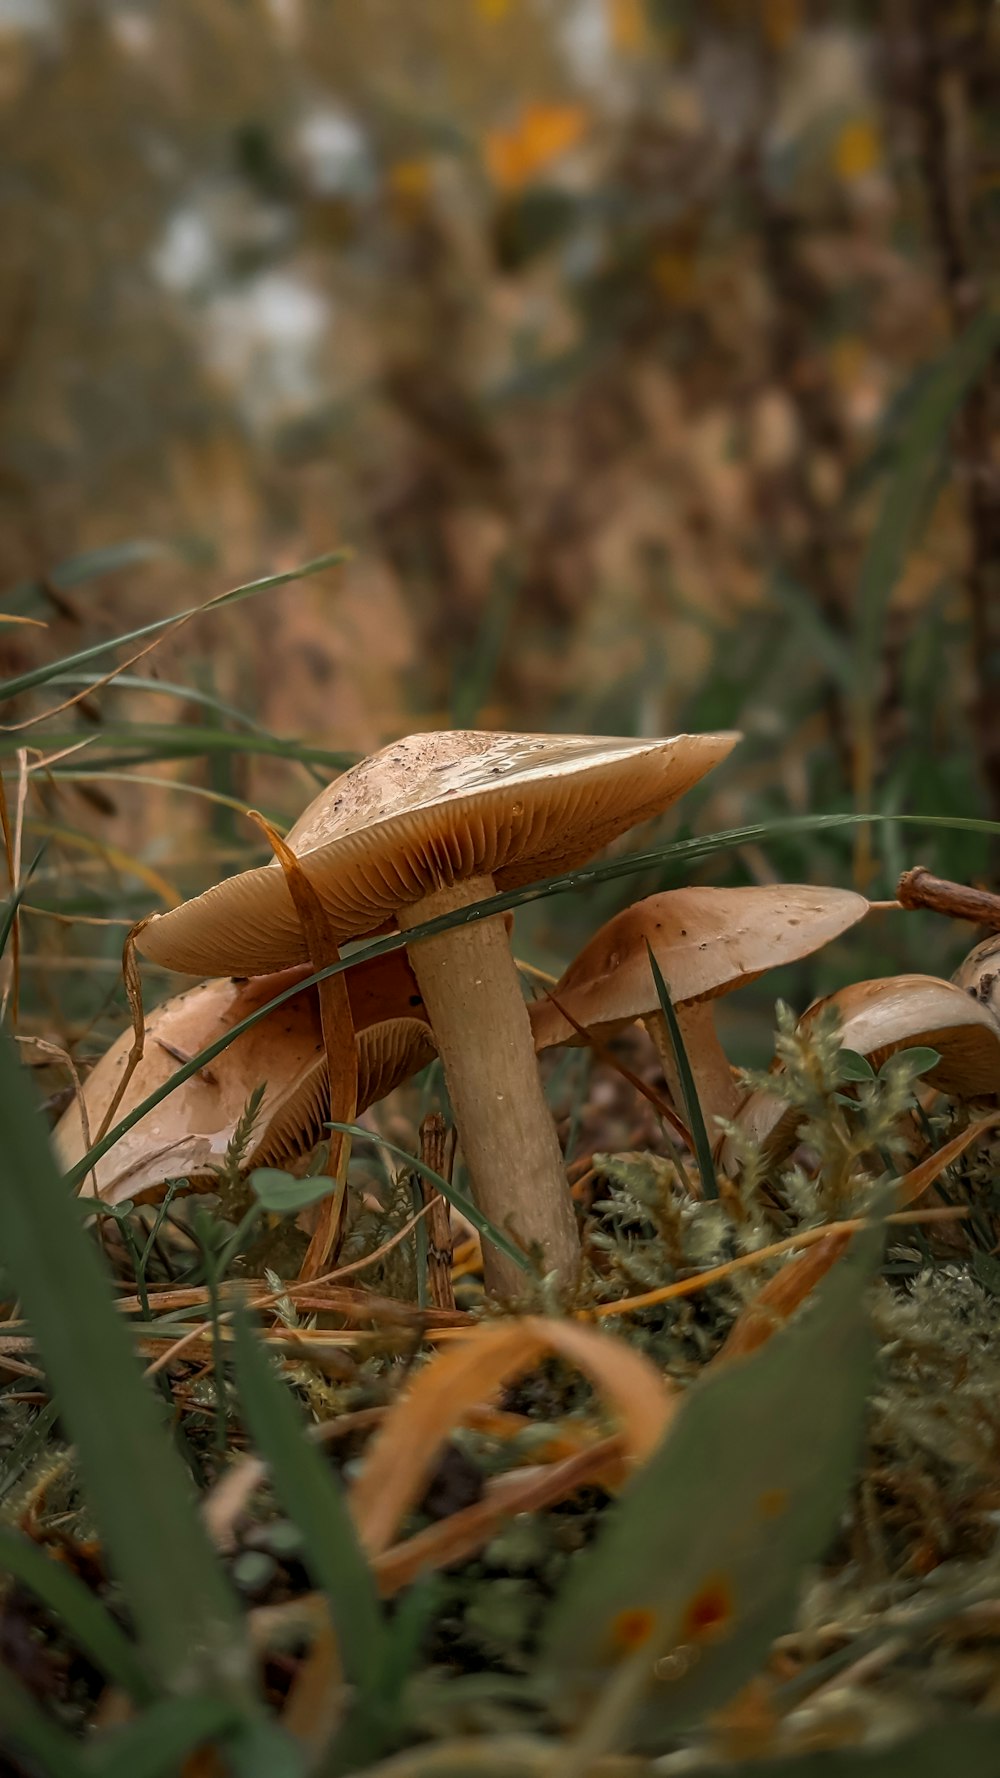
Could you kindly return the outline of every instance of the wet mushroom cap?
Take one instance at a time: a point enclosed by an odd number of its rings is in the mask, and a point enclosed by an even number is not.
[[[201,1180],[223,1163],[231,1136],[252,1092],[262,1084],[265,1090],[243,1165],[281,1164],[309,1151],[322,1137],[327,1108],[326,1063],[317,991],[309,987],[275,1008],[142,1118],[97,1163],[82,1189],[96,1193],[111,1204],[149,1194],[173,1176]],[[434,1043],[407,957],[400,950],[347,970],[348,991],[357,1028],[359,1114],[433,1059]],[[144,1055],[129,1082],[115,1118],[120,1119],[171,1078],[181,1064],[279,994],[310,976],[309,967],[299,967],[277,974],[243,980],[216,979],[191,988],[154,1008],[147,1017]],[[132,1042],[129,1028],[91,1070],[83,1089],[91,1142],[125,1071]],[[52,1140],[65,1170],[75,1166],[87,1149],[80,1104],[76,1099],[59,1120]]]
[[[799,1030],[806,1030],[829,1006],[836,1006],[841,1016],[840,1046],[863,1055],[877,1072],[890,1056],[907,1048],[928,1047],[939,1051],[940,1061],[922,1077],[929,1084],[960,1099],[987,1097],[1000,1093],[1000,1028],[987,1010],[954,983],[930,976],[908,974],[851,984],[810,1007],[799,1022]],[[759,1090],[748,1096],[735,1119],[743,1135],[760,1145],[771,1162],[790,1152],[802,1114],[771,1092]],[[736,1163],[736,1149],[730,1137],[722,1149],[721,1160],[724,1169]]]
[[[770,969],[799,960],[824,946],[866,915],[869,903],[857,893],[836,888],[784,885],[727,889],[687,887],[658,894],[631,906],[604,925],[563,974],[552,993],[586,1030],[607,1034],[657,1010],[659,1004],[647,954],[647,942],[657,956],[675,1006],[682,1006],[714,998],[752,981]],[[553,1001],[542,997],[530,1009],[536,1049],[582,1041]]]
[[[663,812],[732,751],[737,734],[682,735],[662,740],[522,735],[447,731],[407,737],[354,766],[313,801],[286,837],[319,893],[334,942],[371,934],[390,917],[442,887],[475,876],[492,876],[499,891],[577,867],[631,827]],[[234,877],[147,923],[137,939],[144,953],[163,966],[191,973],[259,974],[306,960],[306,946],[281,868],[273,862]]]

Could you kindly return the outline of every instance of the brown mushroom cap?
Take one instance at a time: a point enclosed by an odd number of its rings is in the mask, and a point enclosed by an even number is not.
[[[974,1000],[989,1010],[993,1017],[1000,1023],[1000,933],[992,933],[971,950],[950,979]]]
[[[85,1186],[110,1204],[149,1194],[171,1177],[207,1180],[223,1159],[250,1094],[261,1084],[266,1088],[245,1158],[244,1167],[287,1162],[309,1151],[322,1136],[327,1109],[327,1073],[317,991],[311,987],[285,1002],[234,1041],[202,1071],[192,1076],[127,1132],[97,1163]],[[405,952],[394,952],[347,970],[348,990],[357,1028],[359,1114],[433,1059],[434,1042]],[[147,1019],[144,1055],[128,1084],[116,1115],[123,1116],[171,1078],[178,1066],[273,997],[311,973],[306,966],[241,982],[218,978],[191,989],[154,1008]],[[92,1141],[125,1071],[133,1037],[130,1030],[123,1033],[90,1073],[83,1090]],[[58,1158],[66,1171],[80,1160],[87,1149],[80,1104],[76,1100],[62,1116],[53,1137]]]
[[[840,1045],[864,1056],[876,1071],[897,1051],[925,1046],[939,1051],[940,1061],[922,1078],[942,1091],[964,1100],[1000,1094],[1000,1028],[987,1011],[952,982],[929,976],[908,974],[852,984],[810,1006],[799,1022],[799,1029],[807,1029],[828,1006],[837,1007],[841,1017]],[[735,1120],[743,1134],[760,1144],[771,1162],[790,1152],[801,1116],[776,1095],[761,1089],[749,1095]],[[736,1149],[730,1137],[724,1146],[720,1158],[724,1169],[735,1164]]]
[[[859,894],[835,888],[785,885],[737,888],[683,888],[654,895],[626,909],[604,925],[563,974],[552,992],[586,1030],[607,1034],[658,1010],[659,1002],[647,954],[647,942],[657,957],[675,1006],[708,1000],[755,980],[766,971],[803,958],[838,936],[868,913],[868,902]],[[581,1040],[551,1000],[541,998],[532,1005],[530,1013],[537,1050]]]
[[[361,762],[319,794],[287,836],[321,898],[334,942],[372,933],[390,917],[440,888],[471,877],[491,875],[501,891],[580,865],[629,828],[664,811],[732,750],[737,734],[683,735],[661,740],[525,735],[448,731],[408,737]],[[167,967],[196,974],[257,974],[305,960],[307,947],[281,870],[275,861],[229,879],[175,910],[155,916],[143,927],[137,943],[150,958]]]

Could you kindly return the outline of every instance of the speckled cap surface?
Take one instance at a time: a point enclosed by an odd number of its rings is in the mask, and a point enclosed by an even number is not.
[[[740,736],[733,733],[682,735],[658,740],[444,731],[404,738],[359,763],[314,798],[287,837],[322,901],[335,941],[366,936],[434,890],[474,876],[491,875],[500,891],[578,867],[629,828],[662,813],[727,756]],[[274,862],[228,879],[185,905],[152,918],[137,937],[141,951],[165,967],[194,974],[257,974],[305,961],[306,948],[281,868]]]
[[[646,946],[652,947],[676,1006],[709,999],[754,980],[768,970],[807,956],[838,936],[868,913],[868,901],[852,891],[820,886],[770,885],[732,888],[686,887],[646,898],[607,922],[571,963],[552,992],[586,1030],[610,1030],[656,1011],[659,1004]],[[552,1001],[542,997],[530,1006],[536,1049],[577,1041],[577,1034]]]

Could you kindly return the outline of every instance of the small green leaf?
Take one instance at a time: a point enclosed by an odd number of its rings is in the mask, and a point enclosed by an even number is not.
[[[654,1456],[607,1516],[594,1544],[577,1562],[543,1632],[541,1669],[567,1710],[583,1707],[603,1683],[617,1682],[626,1662],[637,1661],[635,1705],[642,1705],[637,1738],[643,1749],[657,1749],[667,1737],[722,1707],[760,1666],[774,1637],[791,1625],[806,1565],[820,1558],[834,1531],[854,1469],[873,1356],[864,1289],[881,1251],[881,1230],[871,1229],[858,1236],[792,1323],[756,1354],[713,1371],[692,1388]]]
[[[296,1178],[278,1169],[262,1167],[251,1172],[249,1183],[261,1207],[269,1213],[290,1216],[332,1194],[336,1189],[336,1181],[327,1177]]]
[[[872,1081],[876,1078],[875,1071],[869,1061],[862,1054],[847,1048],[841,1048],[836,1057],[837,1077],[843,1080],[858,1082]]]
[[[898,1076],[915,1079],[933,1069],[941,1060],[940,1053],[929,1047],[914,1046],[897,1052],[888,1058],[879,1071],[879,1078]]]

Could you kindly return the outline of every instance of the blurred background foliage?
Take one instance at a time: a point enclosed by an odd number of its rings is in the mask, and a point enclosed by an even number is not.
[[[350,566],[204,620],[68,711],[7,740],[8,796],[14,802],[17,746],[34,748],[22,853],[47,840],[25,919],[25,986],[40,1029],[69,1017],[78,1036],[113,990],[120,932],[79,918],[127,920],[258,855],[260,843],[234,806],[150,785],[163,777],[292,819],[315,787],[315,768],[237,749],[238,708],[269,732],[349,757],[410,728],[440,724],[628,733],[738,725],[748,739],[730,766],[685,804],[683,822],[700,830],[852,808],[1000,818],[1000,506],[989,306],[1000,223],[999,8],[985,0],[598,0],[0,0],[0,534],[6,614],[44,622],[0,626],[5,675],[345,543]],[[992,861],[983,835],[881,828],[748,844],[700,868],[713,881],[832,880],[890,896],[898,869],[917,858],[954,876],[988,876]],[[792,980],[799,1002],[845,978],[908,966],[948,970],[963,942],[930,917],[885,918]],[[527,913],[522,946],[554,967],[602,916],[667,878],[607,885],[607,896]],[[80,690],[68,684],[16,704],[21,722]],[[136,675],[190,688],[192,698],[134,687]],[[759,1023],[744,1058],[759,1061],[771,1022]],[[83,741],[54,774],[36,765]],[[748,1009],[774,1002],[771,977]]]

